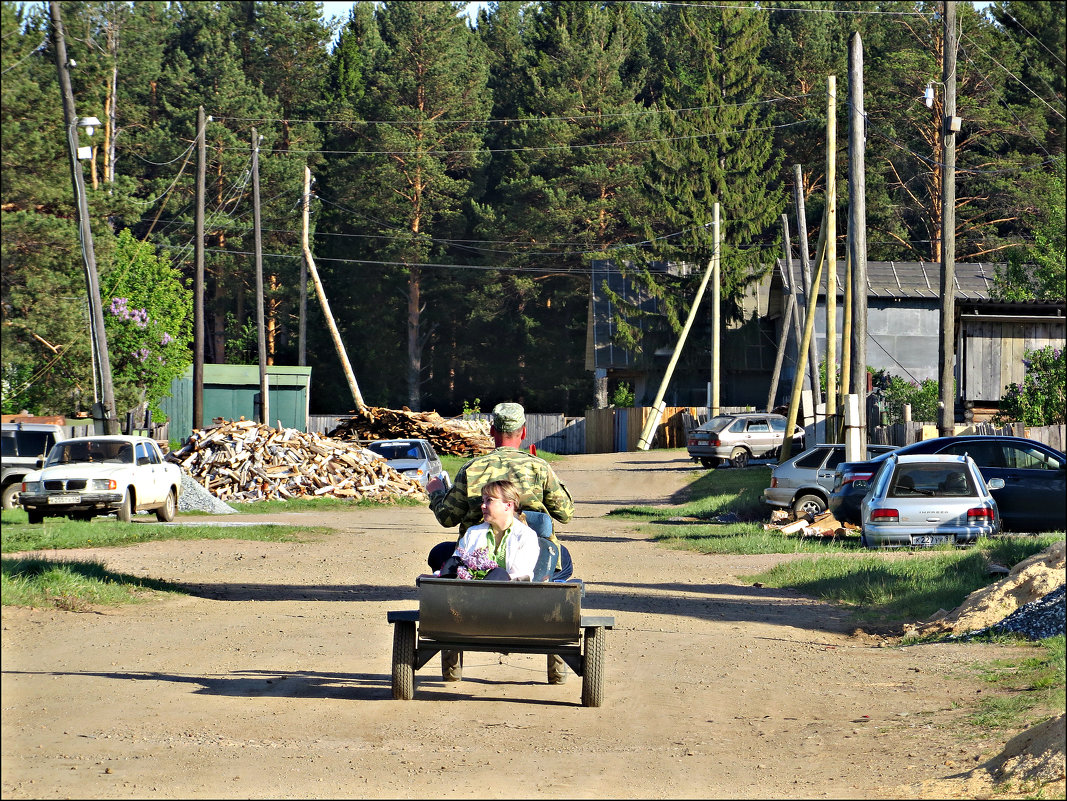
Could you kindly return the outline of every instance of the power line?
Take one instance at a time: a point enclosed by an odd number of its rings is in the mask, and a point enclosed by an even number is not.
[[[407,125],[430,124],[437,126],[443,125],[476,124],[517,124],[543,122],[594,120],[637,117],[673,113],[679,114],[693,112],[714,111],[721,108],[728,108],[779,103],[809,97],[811,92],[791,96],[733,103],[723,103],[712,106],[703,106],[675,109],[646,108],[635,112],[626,112],[584,115],[549,116],[460,120],[447,119],[433,120],[324,120],[260,117],[253,118],[212,115],[215,120],[220,121],[224,120],[244,122],[282,122],[290,124],[298,122],[320,124],[361,125]]]

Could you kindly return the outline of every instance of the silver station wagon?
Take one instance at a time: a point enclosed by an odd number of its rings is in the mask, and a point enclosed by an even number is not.
[[[941,545],[971,545],[980,538],[1000,534],[1001,518],[990,490],[1003,487],[1004,479],[990,479],[988,485],[972,459],[965,455],[919,454],[890,454],[883,462],[861,505],[862,522],[861,545],[868,548],[893,547],[927,547]]]

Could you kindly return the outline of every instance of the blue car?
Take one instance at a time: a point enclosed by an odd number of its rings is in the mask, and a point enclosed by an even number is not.
[[[963,435],[925,440],[898,448],[893,454],[942,454],[971,456],[987,483],[996,477],[1004,480],[1004,486],[992,491],[1005,531],[1028,532],[1064,530],[1067,525],[1067,455],[1038,441],[1018,437],[981,435]],[[829,508],[837,520],[859,526],[861,522],[861,505],[870,488],[870,481],[889,454],[864,462],[843,462],[835,471],[834,488],[829,500]]]

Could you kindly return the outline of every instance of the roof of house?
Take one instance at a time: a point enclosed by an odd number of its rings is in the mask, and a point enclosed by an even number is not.
[[[940,297],[940,263],[926,262],[868,261],[867,266],[867,296],[877,298],[924,298],[935,299]],[[955,298],[966,300],[989,300],[997,264],[982,262],[972,263],[956,263],[954,278]],[[843,294],[846,262],[839,259],[837,263],[837,280],[838,294]],[[798,288],[803,287],[798,265],[794,260],[794,273]],[[778,276],[782,275],[785,269],[784,260],[777,259]]]

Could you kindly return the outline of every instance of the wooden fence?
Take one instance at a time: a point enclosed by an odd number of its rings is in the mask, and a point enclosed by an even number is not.
[[[523,443],[523,449],[533,445],[537,450],[560,454],[602,453],[634,451],[652,407],[587,409],[585,417],[569,417],[556,413],[532,413],[527,415],[527,437]],[[651,448],[685,448],[688,431],[711,417],[708,407],[667,407],[652,443]],[[969,426],[956,425],[956,434],[970,433],[1023,436],[1039,441],[1063,451],[1065,444],[1065,426],[1029,427],[1017,424],[996,428],[987,422]],[[930,423],[912,422],[869,428],[868,442],[900,446],[938,435],[936,426]],[[325,434],[351,415],[313,415],[309,416],[308,432]],[[751,407],[720,407],[720,414],[751,411]],[[469,414],[463,419],[488,420],[491,414]]]
[[[1035,427],[1028,427],[1021,423],[1008,424],[999,428],[989,423],[979,423],[971,425],[956,424],[954,433],[958,435],[971,434],[1024,437],[1038,441],[1062,451],[1065,444],[1065,425]],[[868,432],[868,441],[872,443],[902,446],[918,441],[939,436],[937,425],[933,423],[911,422],[883,426],[871,427]]]

